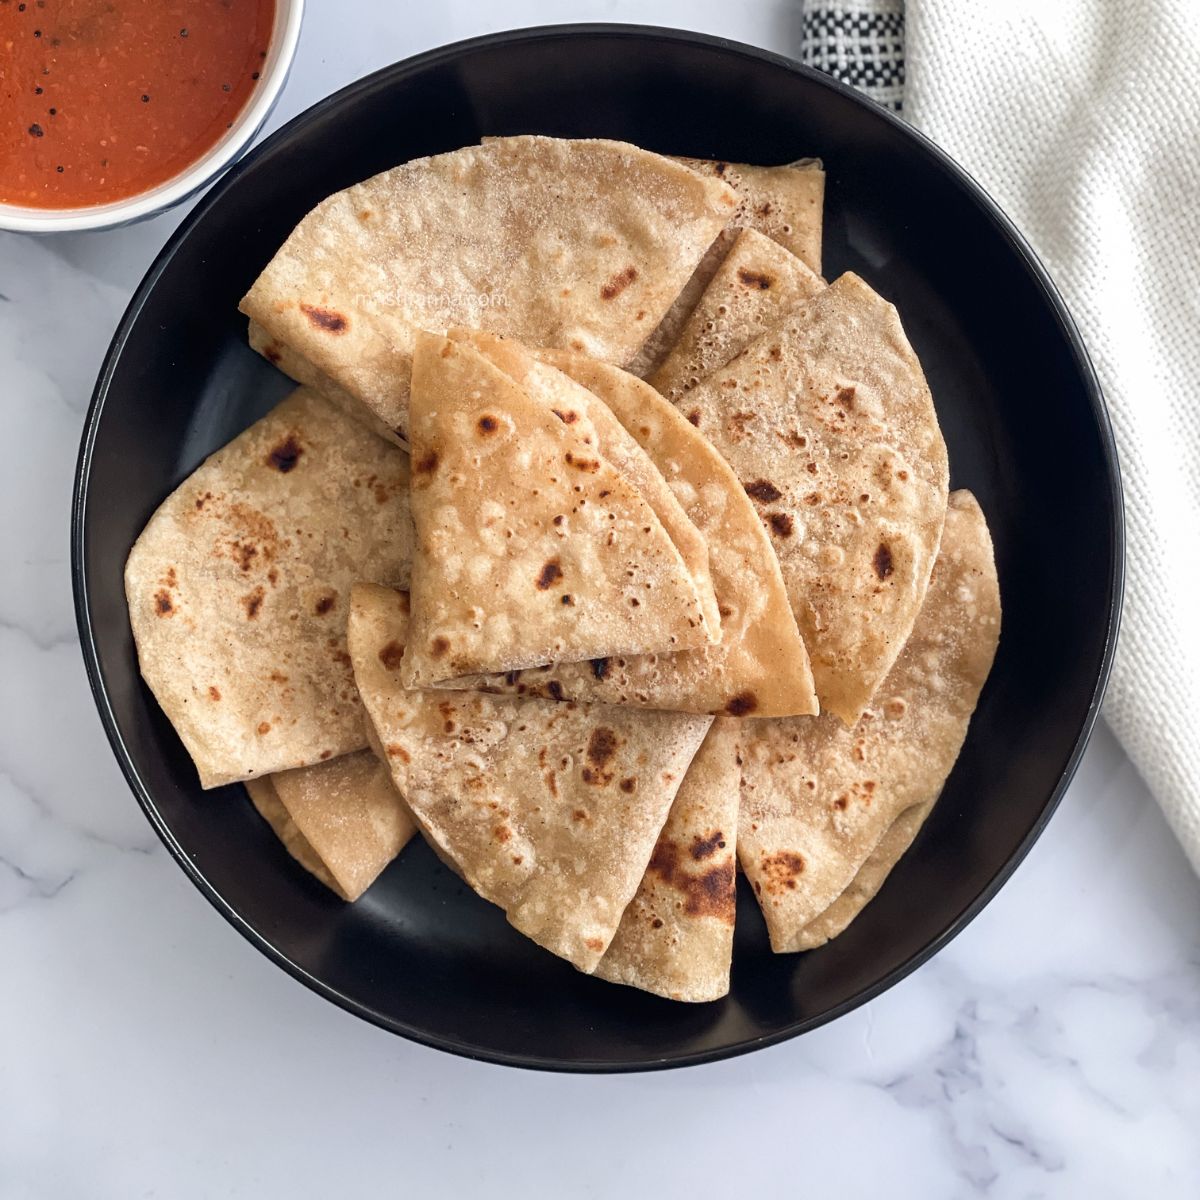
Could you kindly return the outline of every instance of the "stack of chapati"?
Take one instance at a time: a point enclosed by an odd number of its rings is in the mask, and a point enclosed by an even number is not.
[[[928,385],[894,309],[858,277],[820,278],[822,169],[811,160],[770,168],[662,157],[620,142],[508,137],[406,164],[328,198],[300,223],[244,298],[252,346],[304,386],[200,467],[157,511],[129,555],[126,588],[142,672],[209,787],[246,780],[254,803],[296,859],[343,899],[355,900],[418,830],[442,859],[526,935],[586,972],[680,1000],[713,1000],[728,991],[738,862],[758,895],[776,952],[811,948],[838,934],[874,895],[929,813],[956,758],[998,644],[1000,603],[987,523],[969,492],[948,493],[948,464]]]

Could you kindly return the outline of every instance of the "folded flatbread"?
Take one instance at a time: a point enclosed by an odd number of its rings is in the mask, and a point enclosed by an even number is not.
[[[794,951],[814,943],[808,927],[848,889],[898,816],[936,800],[962,746],[971,716],[993,661],[1000,630],[1000,600],[992,547],[982,512],[969,491],[951,494],[939,556],[920,618],[905,649],[858,723],[849,729],[829,714],[817,718],[742,723],[741,737],[742,776],[738,839],[738,858],[760,901],[775,952]]]
[[[256,807],[297,860],[346,901],[359,898],[416,832],[414,822],[393,784],[387,767],[368,749],[319,764],[247,780],[246,787]]]
[[[742,230],[696,305],[667,356],[648,381],[662,394],[672,401],[733,358],[740,350],[826,286],[825,282],[785,247],[752,229]]]
[[[405,594],[366,584],[353,592],[349,639],[358,688],[395,782],[427,839],[482,897],[500,906],[517,929],[586,972],[593,970],[604,954],[640,881],[683,778],[712,718],[446,691],[405,691],[398,675],[408,629]]]
[[[775,553],[751,503],[726,462],[680,414],[644,382],[626,372],[570,353],[550,351],[542,354],[596,396],[647,452],[709,544],[709,567],[722,622],[722,642],[673,654],[611,657],[486,677],[473,676],[452,685],[493,691],[705,713],[767,716],[815,714],[817,703],[807,654],[792,614]]]
[[[662,320],[627,368],[642,377],[649,377],[678,340],[687,321],[742,229],[753,229],[786,249],[809,267],[814,274],[820,276],[824,185],[824,173],[819,160],[802,160],[786,166],[761,167],[710,160],[679,158],[679,162],[704,175],[720,178],[734,187],[738,205],[728,225],[723,229],[699,263]]]
[[[705,644],[721,636],[707,621],[694,578],[652,507],[600,452],[597,432],[583,413],[556,414],[467,344],[431,334],[418,334],[414,362],[411,435],[413,454],[412,512],[417,533],[412,576],[412,633],[402,672],[405,686],[428,686],[463,674],[516,670],[545,663],[674,650]]]
[[[464,325],[512,335],[530,344],[568,347],[614,363],[626,363],[651,333],[735,208],[735,192],[717,177],[705,177],[669,159],[621,142],[519,136],[412,161],[328,197],[300,222],[244,298],[240,308],[280,345],[288,347],[407,440],[407,402],[414,332]]]
[[[676,159],[699,173],[723,180],[735,190],[737,206],[730,222],[732,227],[755,229],[795,254],[818,276],[822,270],[822,242],[825,175],[821,162],[816,159],[804,159],[781,166],[762,166],[683,157]]]
[[[380,436],[407,451],[407,443],[389,426],[372,411],[330,378],[320,372],[290,347],[274,338],[258,323],[251,320],[248,327],[249,343],[252,348],[296,382],[317,391],[348,415]]]
[[[911,845],[933,806],[933,801],[911,807],[897,817],[880,840],[875,849],[859,869],[851,883],[832,904],[801,931],[795,943],[796,951],[816,948],[843,932],[880,890],[894,866]]]
[[[640,988],[674,1000],[698,1002],[717,999],[728,993],[736,903],[736,833],[740,769],[736,761],[737,723],[728,717],[716,720],[688,769],[637,892],[624,913],[614,939],[594,972],[598,977]]]
[[[789,598],[809,654],[821,706],[853,725],[868,703],[908,637],[923,600],[944,520],[948,478],[947,456],[928,385],[894,308],[854,275],[846,274],[744,349],[736,358],[680,397],[676,404],[731,464],[757,508],[778,555]]]
[[[515,340],[475,330],[456,329],[449,332],[450,339],[465,342],[499,368],[530,396],[568,425],[584,419],[596,436],[596,450],[635,487],[652,509],[682,558],[695,585],[705,622],[713,630],[720,630],[720,618],[709,570],[708,545],[685,512],[651,457],[598,397],[546,358],[540,358]]]
[[[350,585],[362,579],[404,586],[409,578],[412,540],[408,456],[351,420],[322,396],[302,388],[208,459],[163,502],[134,545],[125,568],[126,595],[142,674],[190,753],[205,788],[319,762],[366,746],[363,718],[346,651],[345,630]]]

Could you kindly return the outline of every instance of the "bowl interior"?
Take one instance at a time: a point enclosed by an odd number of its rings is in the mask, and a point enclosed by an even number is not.
[[[81,459],[75,545],[81,631],[103,715],[125,769],[154,823],[195,881],[247,936],[308,983],[359,1014],[424,1042],[504,1062],[578,1069],[616,1069],[701,1061],[781,1039],[845,1011],[898,979],[970,919],[1024,853],[1060,795],[1094,717],[1118,605],[1121,532],[1111,442],[1093,379],[1053,294],[1002,218],[936,151],[876,107],[779,58],[705,38],[618,27],[572,28],[484,38],[390,68],[322,103],[265,143],[205,199],[152,270],[119,331],[97,394]],[[818,951],[773,957],[752,895],[740,893],[732,992],[725,1001],[690,1008],[582,976],[508,929],[500,912],[471,895],[422,845],[412,845],[358,904],[343,906],[292,863],[237,787],[202,794],[188,758],[139,678],[121,585],[126,552],[156,505],[200,460],[281,397],[290,384],[248,349],[237,300],[298,219],[326,194],[403,160],[476,142],[482,135],[524,133],[622,138],[665,152],[770,164],[818,154],[827,168],[826,276],[853,268],[896,304],[927,370],[950,451],[953,484],[975,490],[994,532],[1005,613],[1000,651],[960,760],[926,827],[878,897],[844,935]]]
[[[258,83],[224,135],[200,157],[174,176],[142,192],[102,204],[65,208],[47,208],[0,203],[0,229],[40,233],[74,231],[123,225],[163,211],[200,189],[243,151],[272,110],[286,79],[297,47],[305,0],[275,0],[274,19]]]

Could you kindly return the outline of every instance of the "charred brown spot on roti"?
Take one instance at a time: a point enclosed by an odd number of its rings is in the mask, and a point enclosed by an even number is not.
[[[631,794],[636,790],[637,780],[633,775],[622,779],[619,785],[621,790],[627,794]]]
[[[782,496],[782,492],[769,480],[761,478],[745,485],[745,491],[751,498],[763,503],[772,503],[778,501]]]
[[[760,863],[763,884],[768,894],[778,895],[787,890],[795,890],[797,886],[797,878],[804,870],[806,865],[804,857],[800,854],[792,851],[780,851],[772,854],[764,855]]]
[[[738,279],[746,286],[762,290],[769,290],[773,283],[773,278],[764,272],[754,271],[748,268],[742,267],[737,270]]]
[[[335,607],[337,600],[337,592],[329,592],[319,598],[314,605],[314,610],[317,616],[322,616],[327,615]]]
[[[564,693],[561,685],[558,681],[552,680],[547,682],[547,691],[552,699],[556,701],[562,701],[564,698]]]
[[[586,810],[577,807],[572,814],[572,819],[576,821],[584,821],[588,820],[588,814]]]
[[[210,685],[208,689],[208,694],[210,699],[215,702],[219,702],[221,699],[221,691],[214,685]]]
[[[722,831],[716,830],[703,837],[695,836],[688,851],[693,859],[699,861],[709,857],[718,850],[726,848],[726,842]]]
[[[578,470],[588,473],[594,473],[598,471],[601,465],[599,460],[576,456],[572,452],[568,451],[565,456],[566,463]]]
[[[585,940],[585,945],[594,952],[599,953],[603,952],[605,948],[605,943],[599,938],[591,937]]]
[[[894,572],[894,560],[889,546],[885,543],[880,543],[876,550],[872,560],[872,565],[876,575],[881,581],[888,579]]]
[[[264,347],[263,352],[264,356],[273,364],[278,365],[282,357],[281,350],[274,344],[269,344]]]
[[[391,671],[398,669],[403,659],[404,647],[392,639],[378,653],[379,660],[385,668]]]
[[[444,656],[450,648],[450,641],[445,636],[437,635],[432,640],[430,644],[430,653],[433,658],[440,658]]]
[[[411,756],[407,750],[399,744],[392,743],[386,746],[386,752],[389,757],[394,757],[408,765],[411,761]]]
[[[856,390],[854,386],[845,386],[839,388],[835,395],[836,402],[842,407],[848,409],[853,407],[856,395]]]
[[[499,422],[497,418],[489,414],[484,414],[478,419],[477,426],[481,435],[485,436],[489,436],[497,432],[499,428]]]
[[[547,590],[559,579],[563,577],[560,560],[555,557],[544,562],[535,582],[538,589],[543,591]]]
[[[418,460],[413,466],[414,471],[419,474],[430,474],[435,471],[439,463],[439,457],[436,451],[431,449]]]
[[[203,496],[198,497],[195,501],[195,507],[197,511],[202,511],[207,503],[214,499],[212,491],[206,491]]]
[[[593,676],[597,680],[602,680],[606,678],[609,670],[609,659],[606,657],[591,659],[590,664]]]
[[[687,420],[697,428],[700,424],[701,414],[699,409],[693,409],[687,416]]]
[[[257,733],[260,735],[264,735],[271,731],[272,727],[270,723],[271,722],[263,721],[257,725]]]
[[[320,761],[325,761],[333,756],[333,752],[330,750],[322,750],[318,757]]]
[[[600,289],[601,298],[605,300],[612,300],[638,278],[636,266],[630,265],[610,278]]]
[[[168,616],[173,615],[175,609],[169,592],[165,589],[160,589],[155,595],[155,610],[158,616]]]
[[[247,619],[255,619],[258,614],[265,597],[264,590],[260,585],[241,599],[246,611]]]
[[[564,593],[560,598],[560,602],[565,606],[570,606],[574,604],[573,597],[569,594]]]
[[[730,433],[735,439],[740,441],[747,436],[747,427],[757,419],[756,414],[749,411],[739,411],[729,415],[728,424]]]
[[[664,923],[660,917],[654,917],[650,923],[652,928],[657,929],[662,928]]]
[[[747,715],[757,710],[758,704],[756,695],[750,691],[743,691],[732,697],[726,705],[726,712],[730,715],[739,717]]]
[[[586,751],[587,760],[598,768],[604,768],[613,757],[618,749],[619,743],[616,731],[603,725],[593,731],[589,739]]]
[[[735,912],[735,867],[732,860],[717,865],[699,874],[692,874],[684,865],[684,856],[678,843],[666,838],[659,838],[647,870],[659,876],[664,882],[683,896],[683,911],[688,917],[709,916],[733,925]]]
[[[496,841],[503,844],[510,840],[512,835],[511,831],[506,825],[501,825],[494,828],[493,835]]]
[[[849,801],[849,797],[847,794],[843,794],[836,798],[833,805],[836,809],[844,811],[848,807]]]
[[[288,434],[268,452],[267,465],[283,473],[288,473],[296,467],[304,450],[296,435],[294,432]]]
[[[572,410],[568,410],[552,409],[552,411],[563,423],[570,424],[575,423],[578,419],[578,414]]]
[[[299,306],[302,312],[306,315],[313,326],[323,331],[335,334],[342,334],[349,328],[349,321],[344,315],[334,310],[301,302]]]
[[[258,553],[258,549],[256,545],[235,540],[231,545],[231,556],[243,572],[248,572],[254,559]]]
[[[788,537],[792,535],[794,528],[793,518],[789,514],[776,512],[769,515],[769,521],[773,532],[780,537]]]

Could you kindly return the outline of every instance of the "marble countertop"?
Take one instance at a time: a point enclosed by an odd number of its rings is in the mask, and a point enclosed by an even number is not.
[[[114,764],[93,707],[77,643],[67,560],[71,481],[84,412],[105,347],[135,284],[182,214],[178,212],[127,230],[39,239],[0,234],[0,512],[0,870],[0,1200],[340,1196],[384,1188],[401,1194],[505,1196],[795,1192],[818,1197],[1167,1197],[1200,1195],[1200,888],[1150,796],[1110,734],[1101,727],[1048,831],[991,906],[943,953],[878,1000],[805,1038],[728,1063],[640,1077],[556,1077],[475,1064],[408,1043],[358,1021],[298,985],[245,942],[191,886],[153,835]],[[311,3],[295,69],[271,128],[354,77],[422,49],[493,29],[575,19],[635,20],[703,29],[789,52],[797,47],[799,3],[632,2],[393,5],[377,0],[327,4]]]

